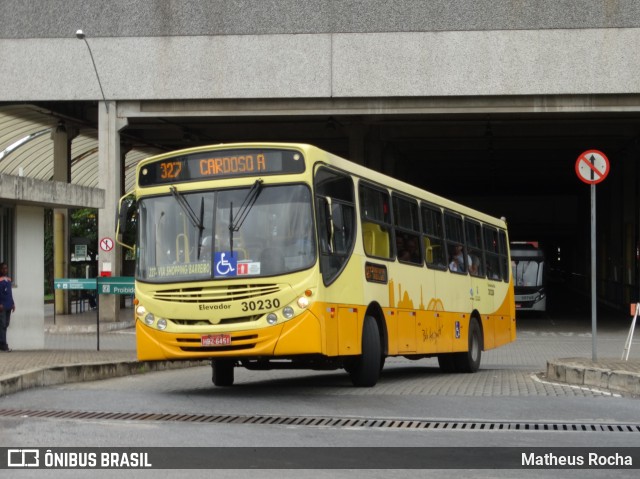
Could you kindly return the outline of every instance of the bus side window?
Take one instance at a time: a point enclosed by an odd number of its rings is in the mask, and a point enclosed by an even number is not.
[[[320,244],[320,267],[325,285],[332,283],[338,276],[347,262],[354,243],[356,223],[353,181],[351,177],[321,166],[315,173],[314,181],[316,200],[315,199],[318,237]]]
[[[485,263],[482,245],[482,241],[481,228],[480,224],[473,220],[465,219],[465,226],[466,240],[468,248],[469,268],[469,272],[474,276],[481,277],[485,276]]]
[[[425,251],[426,265],[431,268],[444,269],[447,267],[447,262],[444,244],[444,235],[442,213],[439,208],[423,204],[421,209],[422,217],[423,239]]]
[[[389,204],[389,196],[387,192],[375,187],[360,183],[359,190],[361,223],[363,235],[363,245],[366,254],[371,256],[388,259],[392,258],[391,237],[391,221]]]
[[[484,240],[484,247],[486,260],[487,278],[494,280],[501,280],[502,278],[499,253],[499,245],[498,234],[496,229],[485,225],[483,228]]]
[[[449,270],[454,272],[466,274],[469,262],[464,240],[463,221],[461,215],[448,212],[445,215],[445,231],[449,256]]]
[[[420,226],[418,206],[417,201],[407,198],[401,197],[394,193],[393,198],[393,206],[396,247],[396,254],[398,261],[419,265],[423,265],[423,257],[420,239]]]
[[[500,263],[502,274],[502,280],[508,282],[510,277],[510,270],[508,260],[508,246],[506,236],[506,232],[503,230],[499,230],[498,235],[499,253]]]

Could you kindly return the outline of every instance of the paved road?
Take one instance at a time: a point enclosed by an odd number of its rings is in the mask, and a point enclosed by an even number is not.
[[[544,318],[526,318],[519,321],[518,342],[484,354],[481,370],[475,374],[441,374],[435,360],[410,361],[403,358],[390,358],[376,388],[353,388],[345,372],[281,371],[255,372],[238,369],[234,388],[216,388],[211,384],[209,366],[28,390],[0,398],[0,409],[16,408],[21,412],[16,416],[0,415],[0,446],[74,447],[83,446],[200,446],[253,447],[276,446],[330,446],[344,448],[352,446],[439,446],[471,448],[481,446],[562,447],[640,447],[640,423],[638,419],[638,399],[586,388],[550,383],[539,377],[550,357],[591,356],[590,324]],[[619,357],[627,333],[623,319],[617,324],[604,325],[598,335],[598,349],[601,356]],[[445,477],[452,472],[424,471],[351,471],[348,477]],[[133,350],[133,329],[101,334],[103,344],[128,354]],[[91,347],[96,336],[70,334],[49,338],[49,347]],[[582,477],[603,477],[602,471],[537,471],[518,471],[518,477]],[[513,471],[473,471],[473,477],[513,477]],[[344,471],[312,471],[311,477],[347,477]],[[221,471],[218,477],[249,477],[249,471]],[[264,471],[262,477],[294,477],[291,471]],[[180,471],[153,471],[153,477],[175,477]],[[615,471],[615,477],[636,477],[635,471]],[[65,411],[63,418],[55,418],[51,411]],[[36,411],[50,411],[42,417],[33,417]],[[632,357],[640,358],[640,349],[632,349]],[[190,477],[208,477],[206,473],[190,473]],[[464,468],[473,468],[473,464],[460,464]]]

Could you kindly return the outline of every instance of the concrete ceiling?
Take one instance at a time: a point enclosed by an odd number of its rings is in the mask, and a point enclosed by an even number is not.
[[[286,141],[311,143],[345,157],[349,156],[350,137],[356,132],[364,137],[366,158],[373,144],[380,152],[384,171],[401,179],[499,216],[505,215],[521,237],[537,235],[540,230],[553,230],[553,234],[574,234],[577,214],[588,196],[588,188],[577,179],[573,166],[579,154],[588,149],[599,149],[607,154],[614,169],[622,157],[639,152],[640,114],[627,112],[607,113],[468,113],[421,115],[380,114],[362,115],[304,115],[234,116],[231,111],[228,116],[192,116],[172,117],[154,116],[130,118],[128,126],[121,132],[127,153],[125,170],[127,190],[131,187],[136,162],[154,152],[207,144],[240,141]],[[25,121],[32,123],[32,130],[55,127],[59,121],[71,122],[81,129],[73,145],[72,182],[97,187],[97,156],[95,104],[87,103],[80,109],[77,102],[23,107]],[[21,164],[44,180],[52,169],[43,166],[47,155],[44,150],[18,161],[14,154],[0,161],[0,172],[16,174]],[[0,139],[0,151],[6,148],[8,140],[4,134]]]

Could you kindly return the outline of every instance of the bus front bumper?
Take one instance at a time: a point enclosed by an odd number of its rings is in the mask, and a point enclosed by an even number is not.
[[[209,334],[197,333],[171,333],[151,328],[138,320],[136,324],[137,352],[138,360],[182,360],[216,358],[288,357],[304,354],[322,354],[322,338],[320,322],[309,310],[295,318],[273,326],[227,333],[219,332]],[[209,336],[213,336],[221,344],[213,346],[204,344]],[[231,343],[225,344],[228,338]]]

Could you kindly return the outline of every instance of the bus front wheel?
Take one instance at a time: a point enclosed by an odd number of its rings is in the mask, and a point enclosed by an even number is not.
[[[382,352],[378,325],[373,317],[367,316],[364,321],[362,336],[362,348],[361,355],[352,359],[346,369],[350,375],[351,380],[354,386],[361,387],[371,387],[375,385],[379,379],[382,359]]]
[[[215,386],[232,386],[234,381],[234,369],[235,365],[233,360],[223,359],[212,360],[212,381]]]

